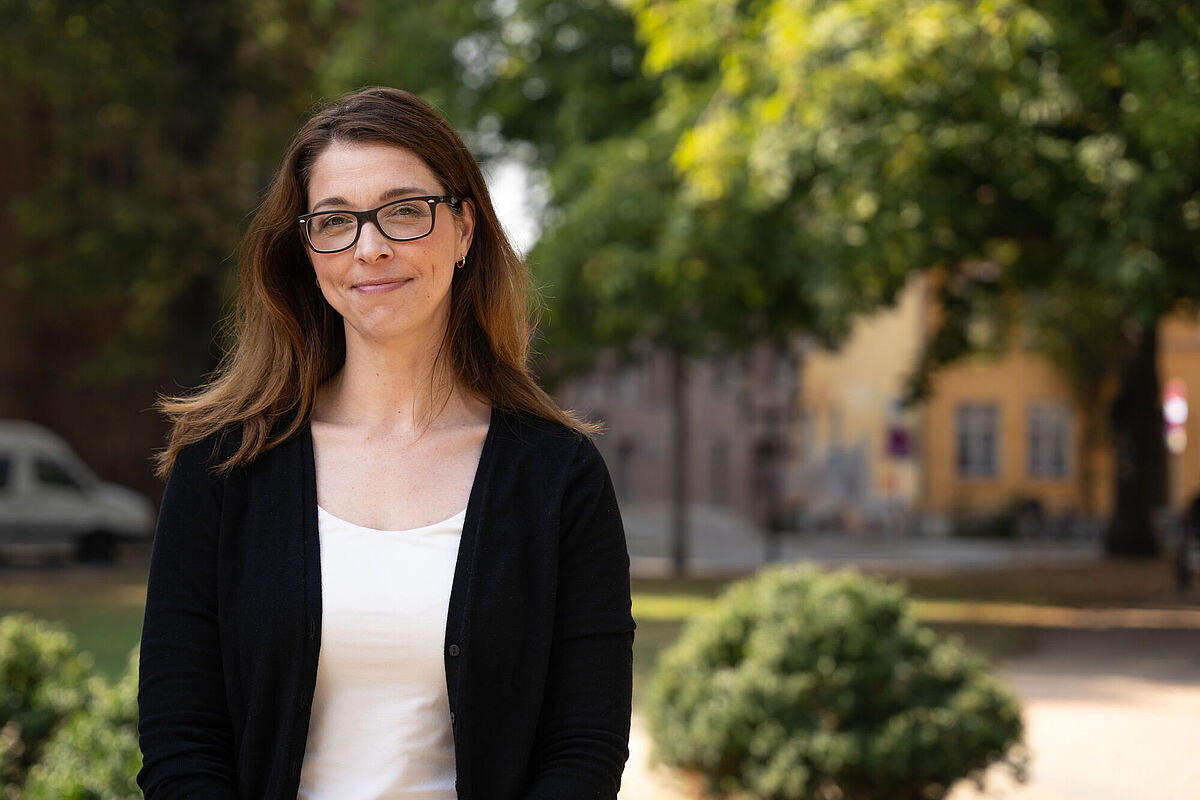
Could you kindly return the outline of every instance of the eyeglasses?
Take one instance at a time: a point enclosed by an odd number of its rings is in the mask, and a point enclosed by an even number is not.
[[[372,222],[384,237],[393,241],[411,241],[428,236],[434,228],[436,207],[444,202],[453,209],[459,209],[463,199],[451,196],[421,196],[392,201],[370,210],[363,211],[341,210],[321,211],[298,216],[302,235],[306,243],[314,252],[326,254],[344,251],[356,245],[364,222]]]

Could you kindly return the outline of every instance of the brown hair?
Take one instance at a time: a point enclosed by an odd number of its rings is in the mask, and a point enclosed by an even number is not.
[[[310,416],[318,387],[338,370],[346,357],[343,323],[315,285],[296,220],[303,213],[310,170],[319,154],[333,142],[385,144],[407,150],[421,157],[449,194],[470,199],[475,206],[475,229],[465,268],[454,273],[444,351],[448,353],[450,369],[465,390],[500,409],[533,414],[586,434],[593,429],[560,408],[535,382],[527,366],[533,324],[529,305],[534,296],[527,267],[508,241],[496,215],[479,165],[449,123],[431,106],[410,93],[390,88],[367,88],[346,96],[341,102],[317,113],[298,131],[271,186],[242,241],[239,256],[239,292],[236,312],[231,322],[233,343],[206,385],[192,395],[160,398],[158,406],[172,424],[166,447],[156,457],[159,476],[166,476],[182,447],[241,426],[240,446],[216,468],[221,472],[246,463],[298,432]]]

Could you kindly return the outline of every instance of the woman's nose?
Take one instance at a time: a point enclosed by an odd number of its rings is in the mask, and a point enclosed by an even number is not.
[[[355,257],[369,263],[388,257],[392,254],[391,241],[384,236],[373,222],[364,222],[360,231],[358,240],[355,246]]]

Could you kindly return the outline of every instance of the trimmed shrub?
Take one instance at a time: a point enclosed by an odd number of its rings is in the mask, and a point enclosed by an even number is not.
[[[137,649],[131,656],[129,668],[119,682],[112,686],[94,674],[91,657],[77,651],[75,638],[60,627],[21,615],[0,618],[0,800],[137,800],[142,796],[134,780],[141,763],[136,730],[137,708]]]
[[[85,706],[89,693],[88,680],[92,675],[92,658],[77,651],[74,637],[60,627],[21,615],[0,617],[0,797],[18,797],[27,772],[42,756],[43,747],[55,729],[71,714]]]
[[[90,700],[87,707],[68,718],[54,733],[45,745],[42,759],[30,769],[23,800],[139,800],[143,796],[136,784],[136,774],[142,764],[137,735],[137,675],[138,653],[136,648],[130,658],[129,667],[117,684],[110,686],[98,678],[93,679]]]
[[[772,800],[939,800],[960,777],[979,777],[990,764],[1004,761],[1022,779],[1023,765],[1017,746],[1022,735],[1019,704],[988,672],[984,660],[965,651],[956,639],[941,637],[917,624],[900,587],[847,572],[825,574],[808,567],[785,566],[768,569],[729,588],[710,615],[693,620],[661,658],[649,690],[647,714],[660,761],[702,776],[710,797],[740,796]]]

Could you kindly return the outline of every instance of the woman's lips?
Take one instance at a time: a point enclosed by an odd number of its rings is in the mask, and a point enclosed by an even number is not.
[[[410,282],[409,278],[386,281],[382,281],[359,284],[355,286],[356,290],[364,294],[380,294],[392,291]]]

